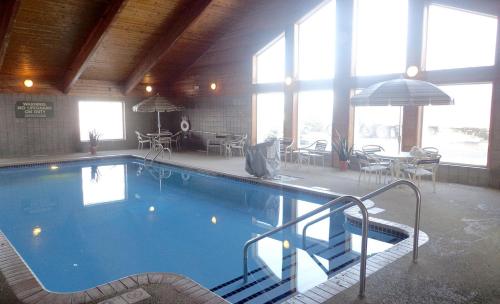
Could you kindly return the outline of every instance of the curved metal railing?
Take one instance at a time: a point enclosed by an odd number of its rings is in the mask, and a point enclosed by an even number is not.
[[[243,281],[245,284],[248,280],[248,249],[250,245],[277,232],[285,229],[320,212],[329,208],[333,205],[339,203],[344,203],[351,202],[348,204],[341,207],[346,208],[356,205],[361,209],[362,217],[362,238],[361,251],[360,274],[360,290],[359,292],[360,296],[364,296],[366,277],[367,244],[368,238],[368,211],[360,199],[353,196],[347,195],[334,199],[312,211],[305,214],[283,225],[247,241],[243,248]]]
[[[171,157],[171,149],[167,147],[165,147],[156,139],[153,140],[154,146],[148,152],[144,157],[144,165],[146,165],[147,157],[153,152],[157,152],[155,156],[150,160],[151,163],[154,162],[159,155],[164,153],[165,150],[167,150],[169,154],[169,160]]]
[[[362,202],[387,191],[399,185],[405,185],[409,187],[414,191],[416,198],[416,205],[413,241],[413,261],[416,262],[418,257],[418,245],[420,221],[421,197],[420,189],[413,183],[406,180],[398,180],[390,184],[380,188],[360,198],[348,195],[334,199],[312,211],[305,214],[281,226],[249,240],[244,244],[243,251],[243,281],[245,284],[248,280],[248,250],[250,245],[275,233],[281,231],[326,209],[337,203],[349,203],[343,206],[337,208],[325,215],[313,220],[304,226],[302,235],[303,239],[303,246],[305,249],[305,239],[308,227],[330,216],[334,213],[339,211],[356,205],[360,208],[362,216],[362,239],[361,250],[360,273],[360,286],[359,295],[364,297],[366,282],[367,244],[368,238],[368,229],[369,215],[367,210]]]
[[[361,202],[367,200],[396,187],[396,186],[403,185],[409,186],[414,192],[416,196],[416,206],[415,219],[413,241],[413,261],[416,262],[418,257],[418,243],[419,235],[420,217],[421,199],[421,195],[420,191],[417,186],[413,183],[407,180],[398,180],[394,182],[378,189],[360,198]],[[329,213],[315,219],[309,222],[303,227],[302,236],[302,244],[305,249],[307,231],[308,227],[324,219],[330,217],[334,213],[339,211],[342,207],[333,210]]]

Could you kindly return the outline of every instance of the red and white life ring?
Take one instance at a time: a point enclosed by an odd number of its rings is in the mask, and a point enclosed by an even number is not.
[[[187,117],[185,116],[184,115],[181,119],[180,127],[183,132],[185,132],[189,131],[190,127],[190,124]]]

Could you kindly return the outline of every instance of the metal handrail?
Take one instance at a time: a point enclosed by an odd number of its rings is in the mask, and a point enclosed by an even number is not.
[[[150,150],[144,157],[144,165],[146,164],[147,158],[153,151],[155,151],[157,147],[161,149],[159,150],[158,150],[156,155],[151,159],[151,163],[155,161],[158,156],[166,150],[169,152],[169,160],[171,157],[171,152],[170,148],[166,147],[166,148],[159,142],[160,141],[155,139],[153,140],[154,144],[154,148],[150,149]]]
[[[413,183],[407,180],[398,180],[394,182],[378,189],[360,198],[361,201],[365,201],[389,190],[399,185],[405,185],[410,187],[415,192],[416,198],[416,209],[415,218],[413,248],[413,262],[416,262],[418,257],[418,246],[420,219],[421,197],[420,191],[417,186]],[[341,207],[334,210],[327,214],[317,218],[306,224],[303,228],[302,235],[302,240],[303,246],[305,249],[306,240],[306,236],[308,227],[324,219],[330,217],[334,213],[339,211],[343,207]]]
[[[360,199],[353,196],[347,195],[334,199],[323,205],[281,226],[249,240],[244,244],[243,251],[243,283],[246,283],[248,279],[248,249],[250,245],[273,234],[291,226],[320,212],[329,208],[336,203],[342,203],[351,202],[351,203],[342,207],[346,208],[355,204],[361,209],[362,217],[362,238],[361,251],[360,274],[360,296],[364,296],[366,277],[367,244],[368,236],[368,211]]]

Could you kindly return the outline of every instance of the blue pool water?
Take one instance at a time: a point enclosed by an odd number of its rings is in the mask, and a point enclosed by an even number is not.
[[[307,221],[289,230],[258,242],[249,252],[250,281],[257,282],[246,289],[241,291],[242,257],[243,244],[249,239],[316,208],[330,198],[249,183],[159,164],[144,168],[140,159],[128,157],[32,167],[0,169],[0,228],[23,258],[40,281],[48,290],[60,292],[79,291],[133,274],[145,272],[172,272],[185,275],[234,302],[247,302],[253,299],[264,302],[280,299],[297,291],[305,291],[358,261],[360,243],[359,228],[347,223],[342,212],[309,228],[306,248],[302,248],[301,239],[302,227]],[[376,232],[370,232],[369,254],[387,249],[401,238]],[[269,286],[276,286],[274,295],[261,292]]]

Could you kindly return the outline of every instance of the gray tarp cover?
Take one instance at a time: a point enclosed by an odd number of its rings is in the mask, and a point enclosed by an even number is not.
[[[272,178],[276,176],[278,172],[280,165],[280,149],[279,140],[271,140],[257,145],[248,147],[246,155],[246,162],[245,169],[248,173],[257,177],[261,177]]]

